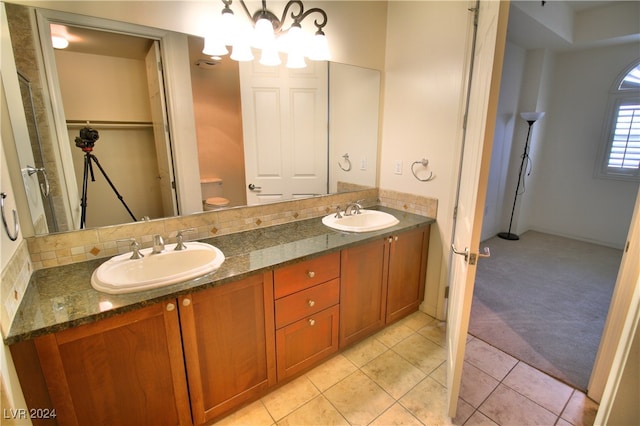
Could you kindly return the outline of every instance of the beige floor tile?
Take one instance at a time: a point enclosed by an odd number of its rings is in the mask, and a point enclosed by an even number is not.
[[[498,426],[497,424],[477,410],[464,424],[464,426]]]
[[[499,385],[497,388],[480,407],[479,411],[495,422],[501,425],[517,425],[521,426],[532,425],[554,425],[557,419],[556,415],[504,385]]]
[[[467,343],[465,356],[465,360],[498,380],[502,380],[517,363],[516,359],[478,339],[473,338]]]
[[[419,329],[438,321],[433,318],[420,311],[416,311],[403,319],[399,321],[399,323],[410,328],[411,330],[416,331],[421,330]]]
[[[265,426],[274,425],[275,423],[273,419],[264,405],[261,401],[256,401],[216,423],[216,426],[232,426],[239,425],[237,426],[246,425]]]
[[[460,397],[477,409],[496,388],[499,383],[496,379],[466,361],[464,364],[460,392]]]
[[[307,376],[320,391],[322,392],[329,388],[358,369],[348,358],[341,354],[335,356],[309,372]]]
[[[320,394],[318,390],[305,375],[264,396],[261,401],[262,401],[270,414],[276,421],[278,421],[296,409]]]
[[[409,336],[413,334],[413,330],[400,322],[399,322],[389,326],[376,334],[375,333],[375,338],[377,339],[385,345],[390,348],[402,341]]]
[[[565,409],[561,414],[561,418],[576,426],[589,426],[593,425],[598,408],[598,404],[587,397],[584,393],[574,390]]]
[[[347,420],[351,424],[361,425],[370,423],[372,421],[394,404],[395,400],[373,381],[359,370],[324,392],[324,396],[330,401]]]
[[[341,425],[350,425],[347,421],[324,396],[320,395],[313,399],[294,411],[278,422],[278,426],[295,426],[300,425],[311,426],[316,425],[320,426]]]
[[[429,375],[446,360],[446,350],[442,347],[422,336],[415,333],[396,345],[392,350],[396,352],[412,364],[422,370],[425,374]]]
[[[433,319],[433,321],[420,329],[417,332],[421,335],[436,343],[441,346],[446,347],[446,323]]]
[[[354,364],[359,368],[389,349],[387,347],[374,337],[370,337],[342,352],[342,354]]]
[[[445,361],[428,376],[432,377],[435,380],[442,385],[446,387],[447,385],[447,368],[446,361]]]
[[[395,399],[399,399],[424,378],[425,374],[396,353],[392,351],[387,351],[362,367],[362,371],[373,380]]]
[[[399,402],[412,414],[425,425],[446,425],[451,424],[451,420],[447,414],[447,393],[446,388],[430,377],[427,377],[403,397]]]
[[[413,425],[418,426],[422,426],[422,423],[417,419],[399,403],[396,403],[387,410],[370,424],[372,426],[397,426],[395,425],[409,426]]]
[[[522,362],[519,362],[503,381],[504,384],[549,410],[557,415],[561,413],[568,401],[573,391],[573,389],[565,384],[549,376]]]

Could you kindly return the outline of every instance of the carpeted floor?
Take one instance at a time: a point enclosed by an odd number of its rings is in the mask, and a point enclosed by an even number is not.
[[[475,336],[528,364],[581,390],[586,390],[606,318],[622,254],[620,250],[542,233],[530,231],[521,235],[519,241],[509,241],[494,237],[483,243],[481,247],[488,246],[491,250],[491,257],[478,263],[469,332]]]

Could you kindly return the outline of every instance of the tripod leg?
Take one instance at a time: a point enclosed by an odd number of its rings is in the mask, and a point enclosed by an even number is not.
[[[81,202],[81,216],[80,229],[84,229],[85,225],[86,217],[87,197],[88,181],[88,174],[91,168],[89,157],[89,153],[85,154],[84,163],[83,188]]]
[[[95,162],[102,174],[105,178],[117,197],[121,202],[133,220],[137,222],[137,220],[125,202],[123,198],[119,193],[114,185],[100,164],[96,156],[87,152],[87,156]]]

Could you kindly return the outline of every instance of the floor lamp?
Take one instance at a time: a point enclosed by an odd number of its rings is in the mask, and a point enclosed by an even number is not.
[[[522,112],[520,115],[523,119],[527,121],[529,126],[525,145],[519,172],[517,184],[512,208],[510,221],[508,231],[499,233],[498,236],[503,239],[510,240],[519,240],[519,236],[511,232],[512,225],[517,199],[520,193],[521,181],[524,187],[524,182],[523,171],[525,162],[529,160],[529,146],[531,130],[533,124],[544,116],[545,112]]]

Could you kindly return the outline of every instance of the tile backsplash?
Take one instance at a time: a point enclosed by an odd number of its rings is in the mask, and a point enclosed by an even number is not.
[[[153,234],[161,234],[167,243],[174,242],[178,230],[193,229],[184,233],[186,240],[196,240],[322,216],[335,210],[336,206],[344,207],[348,203],[360,199],[366,207],[378,204],[431,217],[436,216],[437,200],[388,190],[369,189],[353,192],[336,194],[277,203],[199,213],[185,216],[97,228],[79,231],[27,238],[30,256],[34,270],[112,256],[129,251],[130,238],[135,238],[142,247],[151,247]]]

